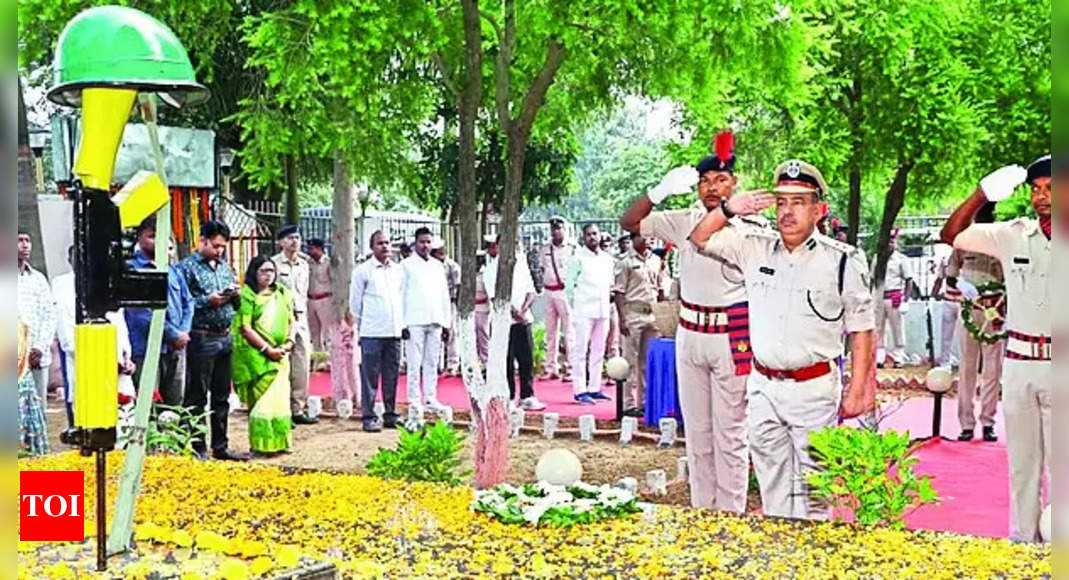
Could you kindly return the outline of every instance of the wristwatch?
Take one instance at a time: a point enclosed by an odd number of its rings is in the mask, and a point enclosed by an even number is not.
[[[734,218],[736,214],[730,211],[727,204],[729,198],[725,197],[721,199],[720,208],[725,217],[728,219]]]

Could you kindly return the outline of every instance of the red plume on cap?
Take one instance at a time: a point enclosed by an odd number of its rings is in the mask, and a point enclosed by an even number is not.
[[[837,229],[841,226],[841,221],[837,218],[832,218],[831,221],[831,227]]]
[[[734,135],[729,131],[722,131],[715,136],[714,147],[716,156],[721,162],[725,162],[729,160],[733,154],[734,144]]]

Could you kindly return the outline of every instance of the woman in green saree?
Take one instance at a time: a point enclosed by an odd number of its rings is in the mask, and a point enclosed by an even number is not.
[[[291,423],[289,369],[289,354],[294,344],[293,335],[295,329],[292,296],[284,286],[276,282],[276,265],[267,256],[256,256],[249,264],[240,294],[241,300],[238,313],[233,322],[234,347],[233,366],[233,379],[236,393],[249,410],[249,434],[251,451],[258,455],[269,455],[288,451],[291,444]]]

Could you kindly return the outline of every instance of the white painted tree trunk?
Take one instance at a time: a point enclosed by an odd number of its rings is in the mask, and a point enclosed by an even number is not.
[[[334,166],[334,192],[332,209],[334,221],[331,238],[333,249],[330,259],[332,274],[330,303],[331,307],[329,356],[331,365],[332,392],[337,393],[350,390],[356,395],[354,405],[359,402],[359,376],[355,363],[353,330],[350,323],[348,298],[354,262],[355,240],[355,216],[352,184],[341,154],[339,150],[335,155]]]

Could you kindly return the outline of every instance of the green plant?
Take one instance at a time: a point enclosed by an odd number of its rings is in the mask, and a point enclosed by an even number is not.
[[[543,369],[547,354],[546,347],[546,327],[544,323],[538,323],[533,326],[533,364],[536,374],[541,374]]]
[[[193,441],[204,438],[208,434],[207,419],[208,412],[195,413],[184,407],[155,404],[155,417],[150,421],[145,436],[146,452],[151,453],[165,453],[189,457],[194,456]],[[119,447],[124,447],[131,442],[134,407],[122,410],[123,417],[120,423],[118,441]]]
[[[471,475],[471,470],[461,471],[458,456],[466,437],[441,420],[432,425],[410,432],[399,426],[400,438],[395,450],[382,448],[365,464],[369,475],[389,479],[404,479],[410,481],[425,481],[446,483],[450,485],[458,485]]]
[[[938,503],[938,495],[931,485],[931,476],[919,476],[912,470],[917,461],[912,455],[908,432],[901,433],[891,430],[881,434],[865,429],[855,429],[847,427],[830,427],[809,434],[810,452],[823,469],[808,475],[807,480],[815,495],[834,507],[851,509],[857,522],[864,526],[884,526],[900,529],[904,527],[904,513],[925,504]]]

